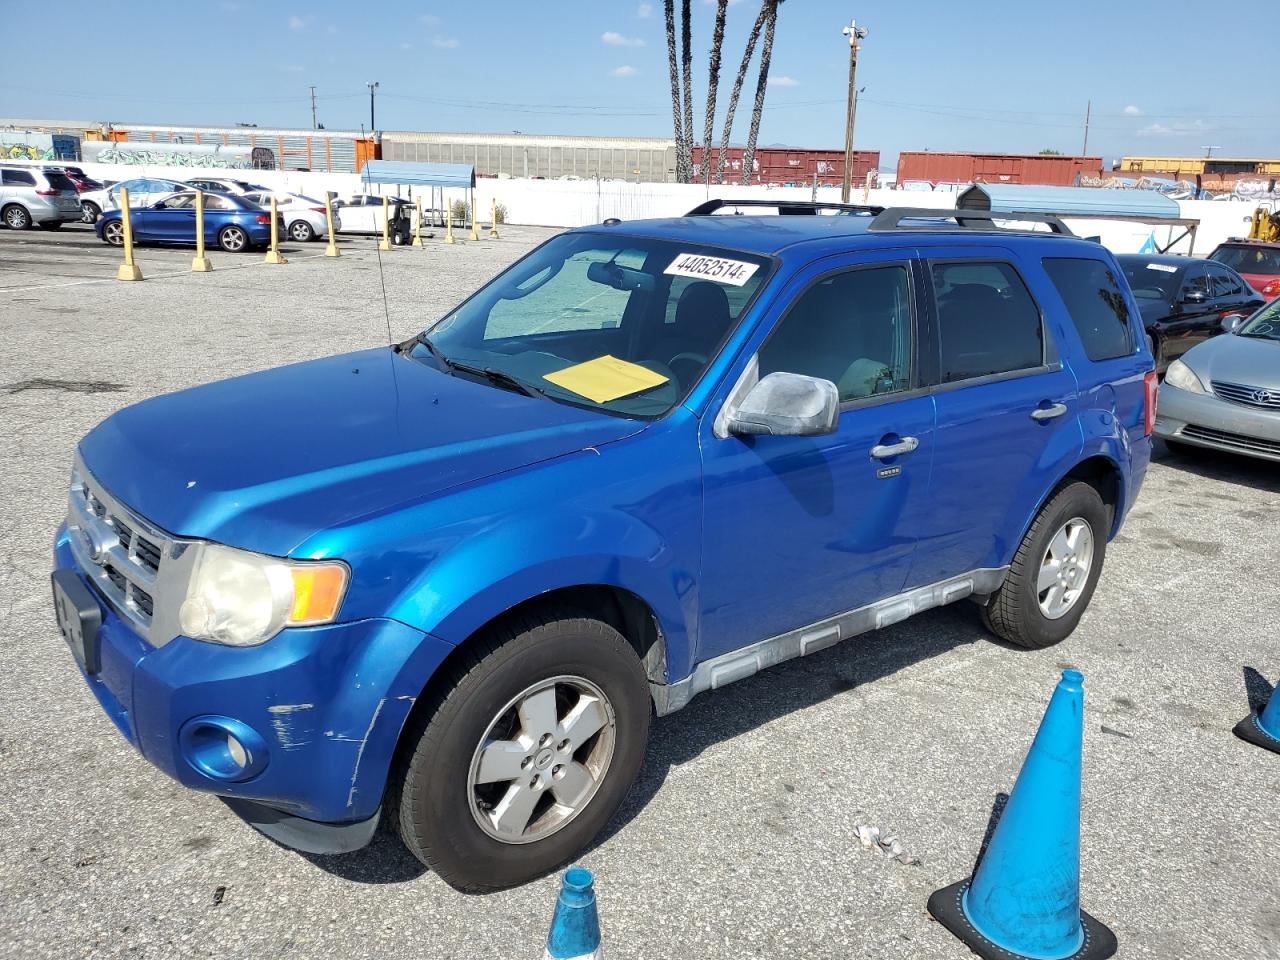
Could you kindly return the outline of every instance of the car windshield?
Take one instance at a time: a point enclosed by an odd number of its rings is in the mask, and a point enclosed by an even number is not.
[[[1179,266],[1138,257],[1120,257],[1119,261],[1135,297],[1140,300],[1154,300],[1167,301],[1172,299],[1179,287],[1181,270]]]
[[[689,392],[768,277],[772,264],[764,257],[705,246],[586,231],[559,236],[523,258],[404,348],[415,358],[459,375],[620,416],[651,418],[663,415]]]
[[[1247,244],[1220,245],[1208,258],[1224,264],[1239,272],[1247,274],[1280,275],[1280,247],[1271,247]]]
[[[1256,313],[1237,331],[1237,335],[1241,336],[1280,341],[1280,298],[1273,301]]]

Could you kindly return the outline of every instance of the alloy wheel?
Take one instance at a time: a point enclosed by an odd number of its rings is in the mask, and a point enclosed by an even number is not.
[[[1088,522],[1079,516],[1065,522],[1050,540],[1042,559],[1037,579],[1037,599],[1042,613],[1049,619],[1058,619],[1067,614],[1080,598],[1088,582],[1094,554],[1093,532]]]

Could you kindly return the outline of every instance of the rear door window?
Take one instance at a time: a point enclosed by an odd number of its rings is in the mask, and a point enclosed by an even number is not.
[[[1134,325],[1126,299],[1113,270],[1100,260],[1068,258],[1044,258],[1043,265],[1064,303],[1090,360],[1097,361],[1127,356],[1135,350]]]
[[[1201,264],[1197,263],[1189,267],[1184,278],[1181,294],[1184,298],[1189,294],[1201,294],[1205,299],[1212,296],[1207,269]]]
[[[945,261],[931,263],[931,273],[937,310],[939,350],[939,381],[948,383],[1036,368],[1044,365],[1045,341],[1041,314],[1024,281],[1011,264],[999,261]]]
[[[1231,298],[1240,295],[1243,289],[1240,281],[1232,272],[1224,268],[1216,266],[1209,268],[1212,297],[1217,298]]]
[[[45,171],[44,175],[51,187],[55,190],[75,192],[75,186],[72,180],[64,173],[60,171]]]

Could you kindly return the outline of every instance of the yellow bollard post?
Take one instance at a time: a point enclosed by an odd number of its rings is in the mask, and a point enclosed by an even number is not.
[[[381,251],[391,251],[391,245],[389,239],[389,196],[383,195],[383,217],[382,238],[377,248]]]
[[[328,257],[339,257],[340,253],[337,247],[333,220],[332,203],[332,199],[330,193],[326,191],[325,196],[325,206],[328,240],[328,244],[325,255]]]
[[[143,279],[140,269],[134,261],[133,240],[129,202],[128,189],[123,187],[120,192],[121,218],[125,256],[124,263],[118,268],[117,279],[123,281],[139,281]]]
[[[474,189],[471,194],[470,212],[471,216],[471,230],[468,240],[478,242],[480,238],[478,232],[478,219],[476,207]]]
[[[270,247],[264,261],[269,264],[285,264],[289,261],[279,253],[279,237],[278,230],[279,222],[276,197],[273,193],[270,204],[271,228]]]
[[[498,240],[498,198],[494,196],[493,200],[492,221],[489,226],[489,240]]]
[[[204,211],[204,191],[197,190],[195,194],[195,209],[196,253],[193,259],[191,268],[191,272],[209,272],[213,269],[211,263],[205,252]]]
[[[422,212],[421,195],[416,197],[415,212],[415,227],[414,238],[412,242],[412,246],[419,247],[423,246],[421,234],[421,226]]]
[[[445,200],[446,235],[443,243],[451,245],[455,243],[453,235],[453,213],[452,206]]]

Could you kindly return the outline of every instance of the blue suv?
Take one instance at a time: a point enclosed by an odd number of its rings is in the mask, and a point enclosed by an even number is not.
[[[1137,307],[1112,254],[1043,216],[1016,230],[977,212],[845,208],[832,215],[790,204],[778,215],[699,215],[577,229],[548,240],[411,341],[238,377],[146,401],[114,413],[78,444],[66,522],[55,538],[53,585],[59,625],[90,688],[120,730],[150,762],[187,786],[217,794],[260,831],[302,850],[333,853],[365,845],[384,812],[414,855],[459,889],[490,889],[527,881],[578,854],[614,814],[641,768],[650,722],[699,694],[939,605],[974,599],[993,633],[1020,647],[1042,648],[1069,636],[1089,604],[1113,538],[1146,475],[1156,382]]]

